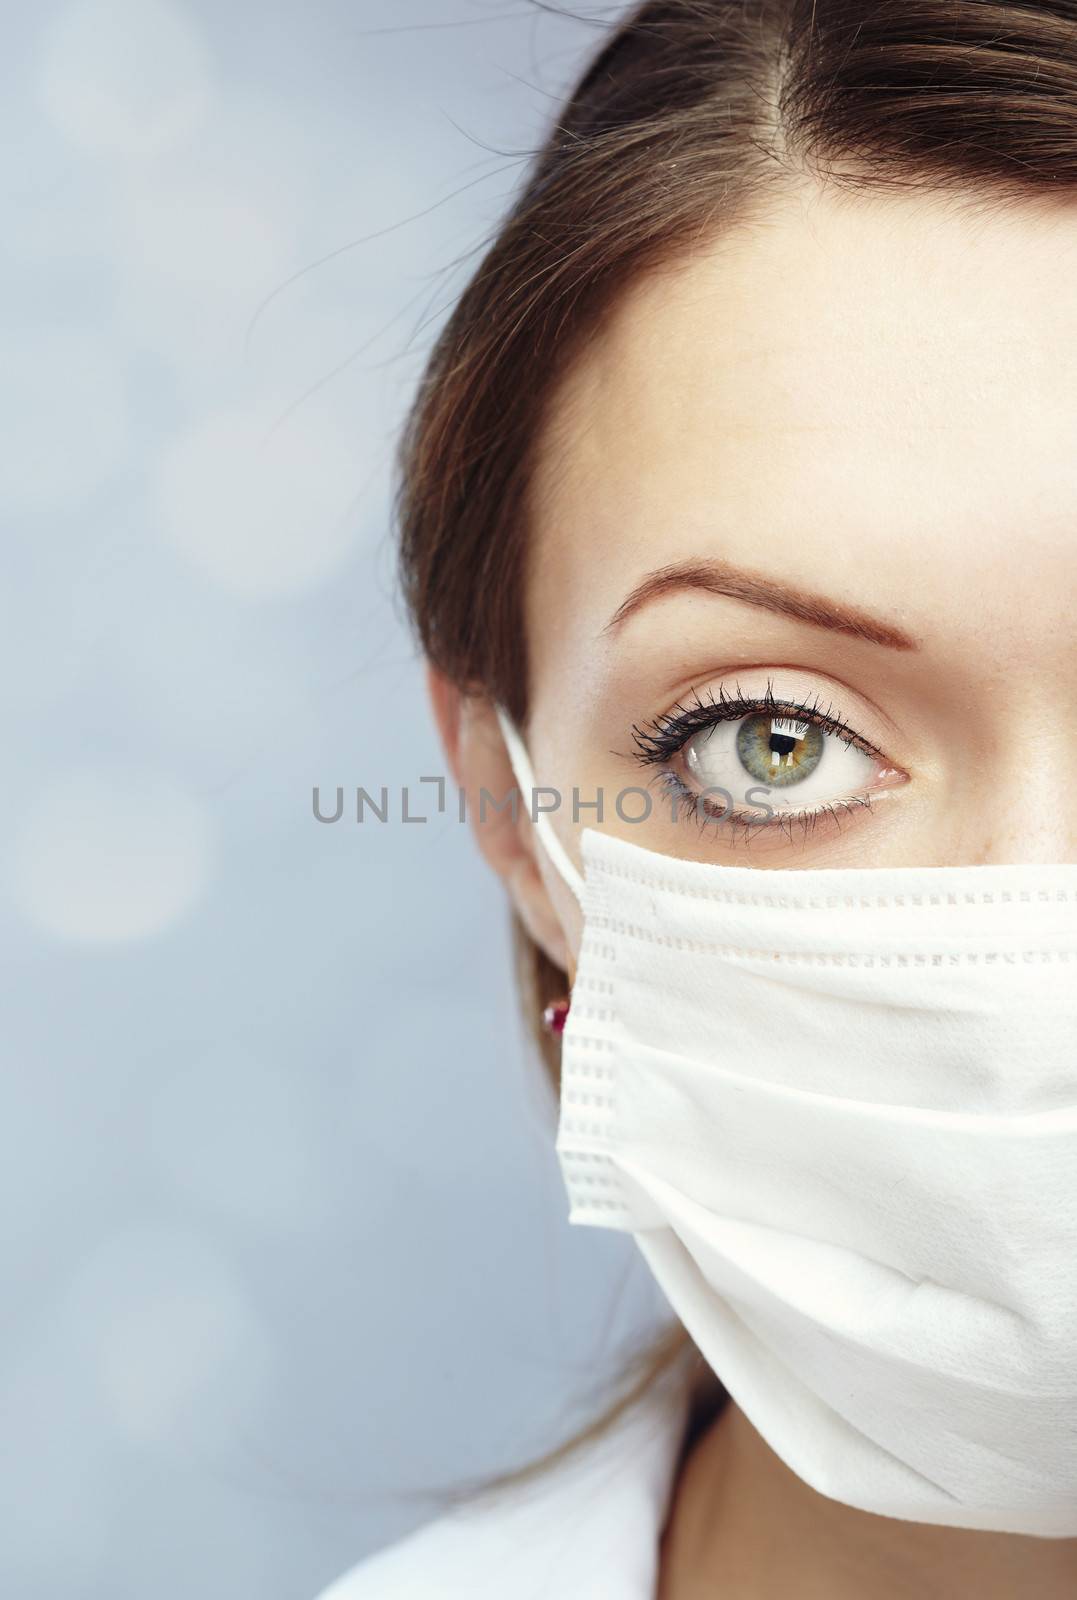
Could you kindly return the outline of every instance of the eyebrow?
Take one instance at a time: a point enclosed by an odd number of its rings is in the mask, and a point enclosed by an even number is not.
[[[881,620],[843,602],[830,600],[725,562],[692,560],[668,565],[650,572],[627,596],[603,630],[606,634],[615,631],[633,614],[654,600],[680,590],[694,590],[731,598],[815,626],[897,650],[918,650],[918,642],[897,626]]]

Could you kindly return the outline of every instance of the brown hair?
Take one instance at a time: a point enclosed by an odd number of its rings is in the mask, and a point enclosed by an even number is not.
[[[945,191],[980,204],[1072,194],[1077,181],[1077,0],[650,0],[615,29],[561,110],[518,195],[434,347],[402,440],[397,506],[403,588],[423,649],[434,666],[465,690],[497,700],[525,728],[530,690],[521,587],[530,522],[528,495],[537,446],[561,379],[600,318],[628,282],[671,261],[707,234],[745,221],[784,186],[809,178],[850,191]],[[679,1325],[633,1359],[614,1402],[583,1433],[495,1486],[530,1476],[606,1429],[663,1371],[683,1360],[693,1367],[689,1443],[721,1404],[725,1393]],[[531,1014],[566,987],[566,978],[515,926],[523,990]],[[559,1084],[558,1054],[540,1037],[548,1071]]]

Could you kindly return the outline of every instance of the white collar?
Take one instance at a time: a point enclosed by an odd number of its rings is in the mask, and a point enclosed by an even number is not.
[[[448,1600],[620,1600],[653,1600],[657,1584],[659,1548],[687,1419],[690,1386],[681,1368],[664,1375],[605,1435],[529,1483],[510,1487],[493,1496],[453,1510],[364,1561],[323,1594],[319,1600]]]

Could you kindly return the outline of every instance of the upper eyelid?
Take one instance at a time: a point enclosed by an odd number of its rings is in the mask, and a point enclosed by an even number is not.
[[[881,755],[896,744],[904,748],[910,743],[908,730],[861,684],[848,681],[834,672],[833,665],[799,660],[761,660],[730,663],[716,659],[705,664],[699,663],[697,670],[664,686],[665,707],[689,702],[707,686],[733,686],[739,691],[746,677],[752,684],[765,683],[769,689],[776,685],[786,692],[784,698],[794,702],[821,697],[850,709],[858,727],[871,727],[875,737],[869,741]]]
[[[814,706],[772,694],[770,683],[765,695],[725,695],[723,685],[720,691],[721,698],[708,704],[699,701],[693,706],[677,707],[685,721],[693,722],[674,749],[646,755],[642,747],[647,740],[660,741],[665,731],[676,726],[682,718],[672,713],[661,714],[653,723],[633,728],[633,740],[636,746],[635,759],[647,763],[657,762],[679,751],[693,735],[709,725],[736,720],[770,711],[776,714],[790,713],[856,745],[860,750],[876,759],[887,761],[885,753],[869,739],[860,733],[841,715],[831,716]]]

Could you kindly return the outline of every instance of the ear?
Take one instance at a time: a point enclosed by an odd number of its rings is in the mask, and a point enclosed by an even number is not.
[[[527,932],[553,962],[571,975],[574,966],[564,925],[538,865],[534,829],[525,806],[517,804],[515,822],[510,806],[498,811],[497,804],[512,794],[517,786],[493,704],[486,696],[467,694],[432,666],[427,667],[427,683],[435,718],[455,784],[465,791],[472,829],[483,856],[504,883]]]

